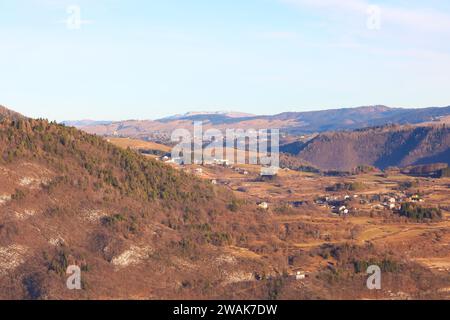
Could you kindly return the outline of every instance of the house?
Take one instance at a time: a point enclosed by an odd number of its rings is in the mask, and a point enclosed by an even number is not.
[[[269,207],[267,202],[262,202],[258,204],[258,207],[262,209],[267,210],[268,208]]]
[[[263,177],[272,176],[276,176],[279,168],[277,167],[271,166],[273,167],[265,167],[261,168],[261,173],[259,174]]]
[[[214,158],[213,163],[217,165],[229,166],[229,160],[227,159],[215,159]]]
[[[302,280],[306,278],[306,274],[300,271],[297,271],[296,275],[295,276],[296,280]]]
[[[217,180],[213,179],[212,181],[211,179],[211,183],[214,185],[217,185]]]
[[[414,195],[410,197],[410,201],[415,202],[424,202],[424,200],[419,196],[421,195],[416,195],[418,194]]]

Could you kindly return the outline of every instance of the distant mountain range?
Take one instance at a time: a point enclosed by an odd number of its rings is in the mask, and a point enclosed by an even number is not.
[[[246,113],[230,111],[205,112],[199,111],[201,112],[188,112],[184,114],[177,115],[165,117],[159,120],[160,121],[180,120],[187,119],[194,117],[213,117],[217,116],[225,118],[238,118],[251,117],[256,115]]]
[[[414,109],[391,108],[384,106],[370,106],[357,108],[304,112],[292,112],[269,116],[257,116],[232,112],[193,112],[157,120],[132,120],[116,122],[83,120],[65,122],[65,126],[75,126],[89,133],[106,136],[119,136],[149,140],[167,141],[174,129],[181,128],[192,129],[193,121],[202,121],[205,129],[212,127],[223,130],[230,128],[241,129],[278,128],[289,136],[282,138],[281,150],[291,161],[308,164],[323,170],[350,170],[360,165],[372,165],[382,169],[392,166],[404,167],[411,165],[435,163],[450,163],[450,107]],[[0,118],[6,115],[11,118],[17,118],[23,116],[0,106]],[[299,136],[306,135],[306,139]]]
[[[86,120],[76,120],[72,121],[63,121],[63,124],[67,126],[79,127],[83,127],[99,125],[108,125],[112,123],[112,121],[104,121]]]
[[[279,128],[283,133],[296,134],[306,134],[357,129],[388,124],[413,124],[435,120],[450,115],[450,107],[437,107],[417,109],[393,108],[382,106],[367,106],[363,107],[303,112],[288,112],[275,115],[252,115],[233,112],[219,112],[215,113],[201,112],[194,112],[165,118],[157,120],[131,120],[115,122],[104,121],[100,122],[90,121],[65,121],[66,125],[74,126],[90,133],[101,135],[114,135],[145,139],[150,139],[156,134],[169,136],[172,131],[177,128],[191,128],[193,121],[202,121],[205,128],[213,127],[219,129],[232,128],[237,129],[241,128],[245,129],[250,128],[258,129],[263,128]]]

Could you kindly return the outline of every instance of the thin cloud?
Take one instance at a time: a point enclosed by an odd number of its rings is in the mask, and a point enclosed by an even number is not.
[[[319,10],[327,11],[332,13],[337,12],[356,15],[367,15],[370,5],[377,5],[381,10],[381,17],[384,23],[395,25],[400,27],[423,31],[444,32],[450,32],[450,15],[439,12],[435,10],[425,8],[421,9],[410,9],[398,7],[393,7],[369,2],[362,0],[279,0],[284,3],[302,7],[308,7]]]
[[[364,13],[369,5],[366,2],[358,0],[280,0],[283,2],[290,4],[305,6],[315,7],[320,9],[333,10],[342,10],[356,12]]]
[[[263,32],[258,34],[259,36],[260,37],[265,39],[282,40],[289,40],[298,38],[298,34],[294,32],[286,31],[273,31],[269,32]]]

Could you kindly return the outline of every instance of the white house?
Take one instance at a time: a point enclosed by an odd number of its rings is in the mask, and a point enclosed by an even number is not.
[[[270,167],[263,167],[262,166],[260,175],[263,176],[273,176],[277,175],[279,168],[277,167],[272,166]]]
[[[300,271],[297,271],[295,278],[296,276],[296,280],[302,280],[306,278],[306,274]]]
[[[262,202],[258,204],[258,207],[262,209],[267,210],[268,208],[269,207],[267,202]]]
[[[226,166],[229,166],[229,160],[227,159],[215,159],[213,160],[214,164]]]

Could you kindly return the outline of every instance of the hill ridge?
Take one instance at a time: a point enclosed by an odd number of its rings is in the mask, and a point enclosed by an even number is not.
[[[372,165],[382,169],[392,166],[405,167],[411,165],[438,163],[450,163],[450,128],[444,124],[438,125],[419,126],[405,125],[392,125],[380,127],[374,127],[351,131],[329,132],[323,133],[304,143],[295,142],[282,146],[281,150],[289,153],[321,169],[328,170],[351,170],[360,165]]]
[[[155,135],[168,139],[172,131],[182,127],[186,128],[192,126],[193,121],[202,121],[205,128],[212,128],[223,129],[230,128],[239,129],[252,128],[256,129],[273,128],[279,128],[283,133],[292,134],[310,134],[319,132],[349,130],[388,124],[414,124],[434,120],[440,117],[450,115],[450,107],[435,107],[419,109],[393,108],[380,105],[363,107],[301,112],[286,112],[274,115],[252,115],[240,117],[230,117],[225,114],[216,113],[196,114],[174,118],[168,117],[158,120],[151,120],[117,121],[105,124],[97,123],[90,125],[78,125],[77,127],[87,132],[102,135],[115,135],[143,139],[154,139]]]

